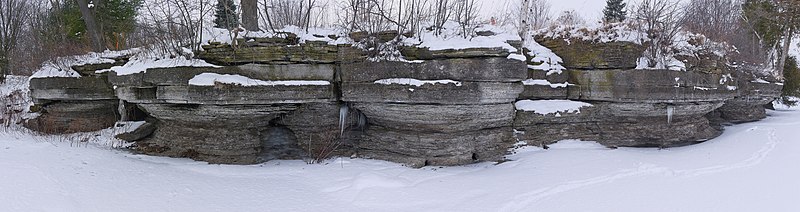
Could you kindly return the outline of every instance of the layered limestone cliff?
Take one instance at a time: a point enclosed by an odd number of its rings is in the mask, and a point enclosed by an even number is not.
[[[509,148],[517,142],[543,146],[565,139],[595,141],[610,147],[668,147],[696,143],[719,136],[722,123],[754,121],[765,117],[763,106],[779,95],[780,84],[762,82],[739,73],[745,67],[732,67],[722,58],[708,59],[684,58],[687,71],[657,70],[634,70],[645,47],[631,42],[597,42],[536,37],[536,41],[548,50],[522,49],[527,58],[506,48],[476,48],[435,50],[413,46],[398,49],[405,58],[413,61],[370,61],[359,48],[316,41],[300,42],[295,34],[274,38],[243,38],[236,45],[209,43],[197,57],[222,67],[183,67],[145,68],[136,72],[99,74],[95,71],[115,64],[94,64],[75,67],[82,77],[56,77],[31,79],[31,94],[41,115],[25,124],[31,129],[52,133],[66,133],[98,130],[112,126],[117,120],[134,118],[148,122],[137,130],[118,137],[134,143],[132,149],[143,154],[190,158],[214,163],[249,164],[276,159],[299,159],[316,160],[334,156],[351,156],[394,161],[413,166],[467,164],[482,161],[502,161]],[[545,60],[539,54],[559,55]],[[518,41],[511,41],[512,47],[521,48]]]

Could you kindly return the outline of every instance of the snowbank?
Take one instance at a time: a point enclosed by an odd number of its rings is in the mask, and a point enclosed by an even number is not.
[[[328,211],[529,211],[742,211],[800,211],[797,199],[800,194],[800,167],[795,164],[800,160],[800,142],[795,142],[800,128],[800,111],[770,111],[768,118],[762,121],[726,127],[725,132],[719,137],[701,144],[678,148],[661,149],[653,148],[602,148],[591,142],[579,141],[564,141],[550,145],[549,149],[526,147],[517,150],[503,163],[482,163],[465,166],[412,169],[398,164],[376,160],[340,158],[312,165],[299,160],[279,160],[256,165],[218,165],[184,159],[140,155],[93,144],[87,145],[58,141],[59,137],[34,137],[26,135],[3,134],[0,138],[0,203],[8,211]]]
[[[576,101],[566,100],[521,100],[514,103],[517,110],[534,112],[538,114],[545,115],[555,113],[558,115],[561,113],[580,113],[580,109],[584,107],[592,107],[593,105],[588,103]]]
[[[330,85],[330,82],[326,81],[302,81],[298,80],[294,81],[266,81],[253,79],[239,75],[220,74],[212,73],[203,73],[197,75],[188,81],[190,85],[201,86],[213,86],[217,83],[228,84],[232,84],[242,86],[289,86],[323,85]]]
[[[409,78],[391,78],[387,79],[381,79],[374,82],[376,84],[390,85],[393,84],[406,85],[410,85],[418,87],[427,84],[453,84],[456,86],[460,86],[463,84],[459,81],[449,80],[421,80]]]

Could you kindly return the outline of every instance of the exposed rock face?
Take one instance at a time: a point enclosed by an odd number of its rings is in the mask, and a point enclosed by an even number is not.
[[[342,45],[330,45],[326,42],[314,41],[308,41],[304,43],[298,43],[295,36],[290,36],[284,39],[276,38],[255,38],[246,40],[241,39],[235,47],[229,44],[219,43],[215,43],[202,46],[206,50],[199,53],[197,57],[205,60],[210,63],[222,65],[238,65],[251,63],[272,64],[330,64],[342,61],[361,60],[366,56],[360,51],[354,51],[354,47]]]
[[[737,86],[738,90],[736,98],[726,101],[724,105],[716,111],[717,113],[711,115],[717,115],[721,118],[720,122],[742,123],[756,121],[766,118],[766,112],[765,105],[780,97],[782,88],[781,84],[769,82],[762,80],[758,80],[753,77],[740,73],[738,74],[739,80]]]
[[[96,100],[92,101],[58,101],[41,104],[41,115],[24,123],[25,127],[35,131],[50,134],[64,134],[80,132],[90,132],[112,127],[117,120],[117,100]]]
[[[534,112],[518,111],[514,126],[525,133],[516,135],[518,139],[527,141],[531,144],[538,145],[546,145],[563,139],[578,139],[590,141],[596,141],[604,145],[612,147],[630,146],[637,147],[666,147],[690,144],[710,139],[719,135],[721,131],[714,129],[702,116],[721,106],[722,102],[698,102],[683,104],[672,104],[592,102],[594,106],[581,108],[579,113],[539,114]]]
[[[567,40],[542,37],[536,37],[536,41],[562,57],[567,70],[561,75],[537,70],[530,70],[529,78],[533,79],[546,80],[554,85],[527,85],[520,99],[564,99],[588,102],[594,106],[581,108],[579,113],[564,111],[556,113],[543,114],[533,111],[517,111],[514,126],[518,131],[516,138],[534,145],[546,145],[563,139],[577,139],[595,141],[610,147],[630,146],[635,147],[664,147],[677,146],[695,143],[717,137],[722,130],[704,116],[720,107],[725,103],[738,95],[734,84],[727,75],[730,71],[725,62],[695,60],[686,62],[694,70],[688,71],[650,70],[632,70],[644,50],[643,46],[627,42],[615,42],[605,43],[571,39]],[[568,82],[570,86],[565,86],[563,82]]]
[[[137,104],[158,121],[158,127],[151,137],[136,141],[136,151],[148,154],[178,157],[188,157],[213,163],[249,164],[272,159],[296,159],[312,157],[331,141],[339,142],[338,107],[334,84],[324,85],[295,85],[251,86],[218,83],[212,86],[189,85],[190,79],[202,73],[232,74],[244,76],[255,80],[274,81],[309,80],[334,82],[334,67],[330,65],[297,64],[285,65],[257,65],[251,64],[233,67],[215,68],[182,67],[161,69],[151,69],[141,73],[120,76],[112,73],[109,80],[117,86],[116,93],[121,99]]]
[[[212,163],[249,164],[275,159],[302,159],[317,160],[332,156],[355,156],[400,162],[415,167],[430,165],[457,165],[483,161],[500,161],[515,142],[524,141],[531,145],[543,146],[565,139],[596,141],[610,147],[668,147],[697,143],[717,136],[722,132],[721,123],[754,121],[766,116],[762,106],[780,95],[780,84],[762,83],[736,72],[721,58],[706,60],[690,57],[682,58],[690,71],[648,70],[632,70],[644,49],[641,45],[625,42],[607,43],[537,37],[537,41],[562,57],[567,70],[559,71],[528,69],[540,65],[507,58],[510,53],[504,48],[478,48],[458,50],[435,50],[413,47],[400,49],[407,59],[424,61],[402,62],[370,62],[364,59],[365,53],[354,47],[329,45],[323,42],[300,42],[298,36],[288,33],[281,38],[240,38],[237,46],[215,43],[205,46],[199,57],[216,64],[229,65],[221,68],[195,67],[155,68],[129,75],[95,74],[92,69],[107,67],[112,64],[72,67],[81,72],[82,78],[57,78],[35,79],[31,81],[31,94],[42,111],[41,116],[26,123],[28,128],[51,133],[64,133],[97,130],[113,126],[120,109],[126,114],[146,113],[147,123],[135,131],[120,135],[120,139],[135,142],[134,150],[145,154],[175,157],[187,157]],[[295,85],[284,84],[252,86],[217,82],[212,85],[191,85],[188,81],[202,73],[237,75],[260,81],[323,81],[327,83]],[[515,107],[516,100],[563,100],[584,101],[577,111],[544,112]],[[355,33],[350,37],[388,39],[397,33],[372,35]],[[126,107],[123,111],[116,106],[121,103]],[[509,41],[517,48],[522,43]]]
[[[730,82],[719,84],[723,75],[692,72],[685,72],[665,70],[569,70],[570,82],[577,86],[570,86],[569,98],[578,100],[624,102],[677,103],[708,101],[723,101],[734,98],[736,92],[727,88]]]
[[[117,111],[118,101],[109,82],[106,77],[102,76],[88,76],[77,78],[60,77],[44,78],[33,78],[30,82],[31,97],[40,109],[41,115],[24,123],[26,127],[35,131],[51,134],[59,134],[96,131],[102,129],[112,127],[118,118]]]
[[[477,161],[499,161],[513,142],[512,125],[514,110],[512,103],[523,89],[520,83],[526,76],[525,62],[503,58],[488,58],[486,59],[462,59],[427,61],[417,64],[386,62],[376,62],[356,63],[343,65],[341,76],[342,80],[342,100],[349,102],[366,116],[368,124],[362,134],[357,137],[357,151],[360,156],[399,162],[415,167],[430,165],[453,165],[471,163]],[[421,85],[402,84],[403,80],[397,80],[395,84],[380,84],[375,81],[393,79],[410,79],[424,81]],[[423,83],[426,81],[453,80],[447,83]]]
[[[506,57],[510,54],[508,50],[503,48],[471,48],[454,50],[454,49],[435,50],[431,50],[427,48],[409,47],[405,47],[401,49],[402,54],[409,60],[430,60],[437,59],[460,58],[492,57]]]
[[[637,62],[646,48],[642,46],[631,42],[609,42],[605,43],[601,42],[587,41],[580,39],[557,39],[540,36],[535,37],[536,42],[550,49],[564,60],[563,66],[569,69],[582,69],[586,70],[597,69],[632,69],[636,67]]]
[[[213,163],[251,164],[257,162],[262,150],[262,141],[269,137],[264,130],[269,128],[270,121],[297,108],[293,105],[283,105],[279,106],[267,105],[211,105],[161,104],[140,104],[146,111],[160,121],[158,129],[156,129],[151,138],[140,141],[136,143],[138,151],[150,154],[179,157],[188,157]]]

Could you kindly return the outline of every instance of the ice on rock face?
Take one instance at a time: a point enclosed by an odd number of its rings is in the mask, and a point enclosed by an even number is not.
[[[667,106],[667,118],[668,124],[671,124],[672,120],[673,113],[674,111],[674,107],[672,106]]]
[[[344,124],[345,125],[349,110],[349,108],[347,105],[343,105],[340,107],[339,116],[340,134],[342,136],[345,128]]]

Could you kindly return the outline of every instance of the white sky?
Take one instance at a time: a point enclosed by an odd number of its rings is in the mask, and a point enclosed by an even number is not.
[[[555,17],[563,11],[572,10],[577,11],[588,22],[592,22],[599,21],[602,16],[602,11],[606,5],[606,0],[547,0],[552,7],[551,11]],[[482,14],[489,14],[503,12],[505,5],[514,2],[519,2],[522,0],[477,0],[482,6]],[[625,2],[629,5],[635,5],[642,0],[627,0]],[[682,2],[687,2],[690,0],[678,0]]]

